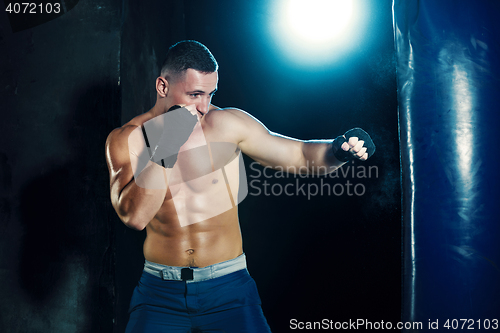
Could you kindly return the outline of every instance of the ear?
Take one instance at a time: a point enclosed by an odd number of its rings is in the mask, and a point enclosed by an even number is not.
[[[160,76],[156,80],[156,90],[158,94],[162,97],[166,97],[169,87],[168,81],[164,78]]]

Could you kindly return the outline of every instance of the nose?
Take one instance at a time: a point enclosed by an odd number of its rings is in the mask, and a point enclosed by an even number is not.
[[[207,99],[203,98],[197,105],[197,110],[202,113],[205,114],[207,113],[209,109],[210,99]]]

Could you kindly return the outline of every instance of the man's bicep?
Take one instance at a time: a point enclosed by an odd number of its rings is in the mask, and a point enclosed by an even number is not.
[[[269,131],[261,122],[252,117],[252,119],[248,119],[245,128],[244,136],[239,145],[242,151],[247,155],[264,166],[278,167],[277,166],[283,167],[294,166],[301,164],[303,158],[302,149],[303,142],[299,140],[287,137],[280,134]]]
[[[132,181],[134,177],[130,154],[127,137],[126,133],[122,132],[118,131],[111,134],[106,143],[106,158],[110,175],[110,192],[113,205],[117,204],[120,194],[125,187]]]

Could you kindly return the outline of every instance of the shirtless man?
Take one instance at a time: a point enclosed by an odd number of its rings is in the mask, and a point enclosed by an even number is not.
[[[156,83],[157,101],[152,109],[111,132],[106,143],[106,155],[110,176],[111,201],[119,217],[129,228],[148,231],[143,250],[146,262],[143,274],[132,298],[127,332],[204,332],[270,332],[269,327],[262,313],[259,297],[253,280],[247,272],[237,211],[241,151],[264,166],[303,169],[314,165],[332,172],[351,158],[365,160],[373,153],[374,147],[368,135],[360,129],[332,140],[301,141],[270,132],[264,125],[244,111],[232,108],[221,109],[211,105],[211,99],[217,89],[218,79],[218,65],[208,49],[196,41],[182,41],[171,47]],[[174,140],[165,126],[173,117],[166,117],[177,112],[177,121],[196,118],[192,126],[187,126],[187,133],[173,133],[178,136],[186,136],[173,148],[174,159],[157,154]],[[156,136],[145,130],[148,126],[164,128]],[[149,158],[139,166],[146,150]],[[169,111],[174,105],[184,106],[178,110]]]

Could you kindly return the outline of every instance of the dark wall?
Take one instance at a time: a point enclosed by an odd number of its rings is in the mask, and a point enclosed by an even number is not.
[[[0,177],[1,181],[0,198],[1,229],[0,236],[0,331],[5,332],[111,332],[113,323],[114,295],[113,229],[114,225],[109,199],[108,179],[104,155],[104,142],[111,129],[119,124],[120,115],[119,72],[121,3],[117,1],[104,0],[100,1],[81,1],[67,13],[45,23],[26,29],[13,32],[5,11],[1,10],[0,69],[0,105],[2,117],[0,124]]]

